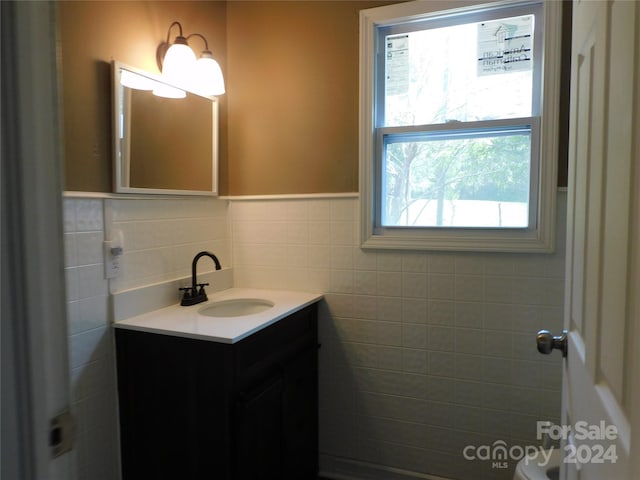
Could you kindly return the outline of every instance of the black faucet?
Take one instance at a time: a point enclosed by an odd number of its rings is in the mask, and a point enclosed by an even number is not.
[[[204,287],[210,285],[207,283],[197,283],[197,263],[200,258],[204,256],[208,256],[214,261],[216,270],[221,270],[221,265],[217,257],[213,254],[206,251],[202,251],[195,256],[192,262],[192,283],[191,287],[183,287],[178,289],[184,292],[181,302],[181,306],[191,306],[208,300]]]

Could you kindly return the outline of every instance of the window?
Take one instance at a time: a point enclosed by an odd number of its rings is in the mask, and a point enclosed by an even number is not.
[[[438,12],[430,11],[431,3],[416,1],[361,11],[360,155],[361,159],[362,248],[391,248],[505,251],[551,251],[553,247],[557,164],[557,131],[560,47],[561,2],[503,2]]]

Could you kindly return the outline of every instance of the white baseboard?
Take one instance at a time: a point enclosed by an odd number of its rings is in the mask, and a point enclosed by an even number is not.
[[[444,480],[452,480],[448,478],[415,472],[392,467],[327,455],[321,455],[319,477],[335,480]]]

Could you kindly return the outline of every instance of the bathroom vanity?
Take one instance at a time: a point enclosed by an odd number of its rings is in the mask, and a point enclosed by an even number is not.
[[[162,479],[315,479],[317,474],[318,437],[317,362],[318,347],[317,332],[317,295],[274,292],[267,297],[266,310],[255,313],[242,311],[243,300],[257,295],[233,289],[234,293],[214,294],[206,304],[189,307],[170,307],[115,323],[123,480],[147,478]]]

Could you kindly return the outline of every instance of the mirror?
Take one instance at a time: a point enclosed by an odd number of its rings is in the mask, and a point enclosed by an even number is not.
[[[157,76],[113,61],[113,89],[114,191],[120,193],[136,193],[189,195],[217,195],[218,113],[218,103],[216,97],[205,97],[166,84]]]

